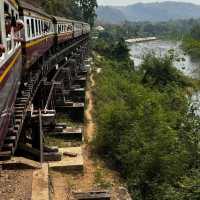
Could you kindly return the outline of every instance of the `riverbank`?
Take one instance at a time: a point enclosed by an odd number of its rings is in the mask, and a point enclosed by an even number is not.
[[[175,67],[186,75],[195,79],[200,79],[200,71],[199,64],[200,66],[200,61],[195,59],[195,60],[190,57],[191,56],[187,54],[182,50],[181,43],[179,42],[166,41],[160,40],[156,40],[158,41],[153,41],[142,43],[133,44],[129,46],[131,58],[133,59],[136,67],[138,67],[142,63],[144,56],[149,54],[150,53],[154,53],[156,56],[161,57],[165,56],[166,54],[170,55],[173,54],[175,58],[173,63]]]
[[[153,41],[157,40],[157,37],[146,37],[144,38],[134,38],[125,40],[126,42],[130,44],[135,43],[140,43],[144,42]]]

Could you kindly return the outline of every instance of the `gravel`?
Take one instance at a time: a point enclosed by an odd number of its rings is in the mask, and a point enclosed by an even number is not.
[[[0,171],[0,199],[3,200],[31,200],[32,188],[32,178],[33,170],[12,170],[6,171],[8,170],[2,170],[4,171]]]

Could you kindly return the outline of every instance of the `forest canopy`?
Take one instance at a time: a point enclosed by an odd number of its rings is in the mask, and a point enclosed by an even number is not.
[[[91,24],[93,27],[96,15],[97,1],[95,0],[47,0],[36,0],[34,4],[31,0],[25,0],[28,2],[35,5],[40,6],[48,13],[53,15],[66,17],[72,19],[78,20],[82,20],[86,22]]]

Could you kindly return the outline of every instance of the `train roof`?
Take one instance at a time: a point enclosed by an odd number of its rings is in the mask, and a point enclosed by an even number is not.
[[[19,0],[19,7],[23,9],[25,9],[30,11],[35,12],[46,17],[51,18],[52,18],[52,16],[48,14],[40,7],[36,7],[30,3],[24,0]]]
[[[73,20],[67,19],[63,17],[57,16],[53,16],[53,19],[58,22],[75,22]]]
[[[73,20],[71,19],[67,19],[63,17],[57,16],[53,16],[54,20],[56,20],[58,22],[66,22],[79,23],[84,24],[87,25],[85,24],[89,25],[90,24],[80,21]]]

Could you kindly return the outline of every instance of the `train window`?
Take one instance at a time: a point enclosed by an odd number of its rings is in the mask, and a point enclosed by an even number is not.
[[[4,3],[4,11],[5,13],[9,13],[9,5],[6,3]]]
[[[42,32],[42,24],[40,19],[39,21],[39,33],[41,36]]]
[[[27,24],[27,35],[30,39],[30,32],[31,34],[30,27],[30,22],[28,18],[26,22]]]
[[[45,33],[45,22],[43,20],[43,33]]]
[[[38,35],[40,35],[40,22],[41,21],[37,20],[38,31]]]
[[[38,35],[40,35],[40,22],[41,21],[37,20],[38,31]]]
[[[47,22],[48,29],[47,32],[50,32],[50,24],[51,23]]]
[[[43,34],[44,30],[44,25],[42,20],[41,22],[41,31]]]
[[[45,31],[47,34],[48,30],[48,22],[45,21],[44,26]]]
[[[34,19],[31,19],[31,27],[32,33],[32,37],[35,37],[35,30]]]
[[[41,34],[41,22],[42,21],[38,20],[38,23],[39,35]]]
[[[52,32],[52,24],[50,22],[49,27],[49,32]]]
[[[42,28],[43,30],[42,25],[42,21],[40,19],[40,27],[41,31],[40,29],[40,34],[42,34]]]
[[[40,20],[40,34],[44,33],[43,32],[43,27],[42,20]]]
[[[49,23],[49,32],[52,32],[52,25],[53,24]]]
[[[40,35],[41,34],[40,21],[39,19],[38,21],[38,34]]]
[[[41,19],[41,33],[43,33],[43,21]]]
[[[0,22],[0,60],[3,56],[4,51],[5,53],[5,48],[3,44],[3,37],[1,29],[1,20]]]
[[[51,22],[51,32],[53,32],[53,24]]]
[[[48,31],[48,24],[45,20],[44,25],[44,33],[47,33]]]
[[[51,32],[51,23],[49,21],[49,32]]]
[[[12,50],[12,43],[11,36],[11,32],[12,18],[9,12],[5,12],[5,23],[6,39],[6,43],[7,49],[8,51]],[[6,10],[9,9],[9,6],[6,4],[4,4]]]
[[[11,14],[13,18],[14,16],[14,11],[15,10],[11,9]]]
[[[36,33],[36,37],[38,34],[38,20],[35,20]]]

